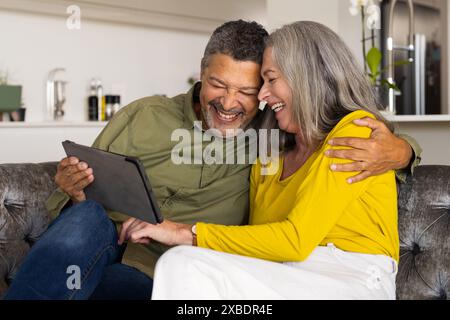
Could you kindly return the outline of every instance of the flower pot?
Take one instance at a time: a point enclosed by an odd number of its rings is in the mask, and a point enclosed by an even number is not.
[[[0,85],[0,122],[2,119],[2,112],[10,112],[15,111],[21,108],[21,102],[22,86]]]
[[[21,106],[21,100],[22,86],[2,85],[0,85],[0,112],[9,112],[14,111],[20,108]]]

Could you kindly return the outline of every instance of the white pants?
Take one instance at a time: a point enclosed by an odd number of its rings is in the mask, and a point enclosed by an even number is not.
[[[346,252],[336,248],[332,243],[325,247],[317,247],[305,261],[279,263],[236,255],[195,247],[181,246],[170,249],[161,257],[156,265],[152,299],[177,299],[181,300],[192,299],[254,299],[259,300],[274,299],[395,299],[395,280],[397,272],[397,265],[396,261],[386,256]]]

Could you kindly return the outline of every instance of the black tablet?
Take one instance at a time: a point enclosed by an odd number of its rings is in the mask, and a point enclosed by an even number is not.
[[[161,223],[163,220],[158,204],[152,190],[143,166],[139,159],[94,148],[77,144],[71,141],[64,141],[62,145],[68,157],[73,156],[86,163],[93,169],[94,181],[85,188],[86,199],[94,200],[103,205],[106,209],[119,212],[153,224]]]

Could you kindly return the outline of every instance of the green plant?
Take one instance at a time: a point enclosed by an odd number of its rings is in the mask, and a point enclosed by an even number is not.
[[[376,30],[380,28],[380,9],[377,3],[377,0],[350,0],[351,5],[350,12],[353,15],[361,14],[362,41],[361,39],[364,62],[364,69],[371,82],[374,87],[394,89],[400,93],[400,90],[395,83],[392,83],[387,79],[383,77],[384,73],[387,71],[387,67],[382,68],[383,54],[376,46]],[[411,62],[407,60],[403,61],[397,61],[393,66],[399,66],[407,64]],[[370,32],[370,36],[366,38],[366,25]],[[367,42],[370,41],[371,47],[367,53]]]
[[[372,47],[369,51],[365,57],[365,62],[369,68],[369,72],[367,74],[373,86],[385,87],[391,89],[393,89],[399,92],[401,91],[396,84],[390,82],[386,79],[382,77],[383,73],[387,71],[387,68],[381,68],[382,60],[383,57],[381,52],[377,47]],[[410,63],[409,61],[399,61],[395,63],[394,62],[394,66],[398,66]]]

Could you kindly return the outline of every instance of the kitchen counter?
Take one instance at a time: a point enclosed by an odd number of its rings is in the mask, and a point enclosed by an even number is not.
[[[0,122],[0,128],[56,128],[60,127],[60,128],[83,127],[88,127],[101,128],[103,127],[108,123],[105,121],[100,122],[96,121],[87,121],[77,122],[63,121],[59,122],[55,121],[56,122]]]
[[[397,115],[393,116],[391,115],[386,115],[386,116],[390,121],[397,122],[450,122],[450,115]]]

